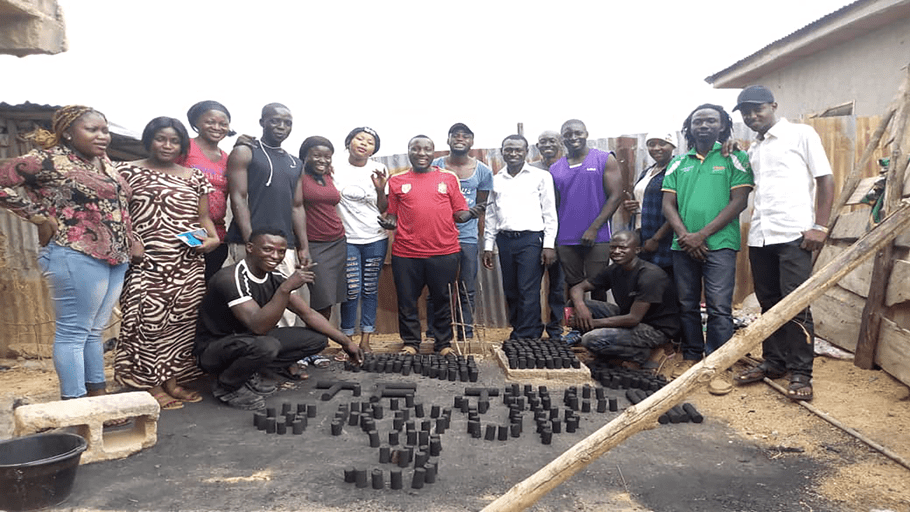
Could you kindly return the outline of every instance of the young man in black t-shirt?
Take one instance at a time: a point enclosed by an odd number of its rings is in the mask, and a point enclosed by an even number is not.
[[[570,321],[571,326],[582,333],[581,345],[600,356],[628,360],[642,364],[647,360],[652,349],[667,342],[679,335],[678,309],[677,300],[666,273],[656,266],[637,257],[640,250],[638,236],[628,231],[622,231],[614,234],[610,242],[610,257],[613,263],[591,280],[585,280],[571,288],[570,295],[575,311]],[[611,290],[616,304],[584,299],[585,292]]]
[[[329,338],[342,345],[354,364],[362,363],[362,352],[357,344],[343,334],[293,292],[305,284],[313,282],[314,274],[306,267],[299,267],[287,278],[274,269],[282,262],[287,248],[287,241],[282,231],[268,228],[253,231],[246,245],[246,257],[238,263],[221,269],[211,280],[200,307],[194,351],[203,370],[218,375],[213,391],[216,398],[230,406],[241,409],[258,410],[266,407],[262,396],[271,393],[275,387],[264,386],[257,372],[268,370],[287,374],[296,361],[323,351]],[[276,327],[286,309],[296,314],[306,323],[307,327]]]

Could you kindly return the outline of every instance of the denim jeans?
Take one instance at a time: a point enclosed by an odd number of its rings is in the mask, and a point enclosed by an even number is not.
[[[729,249],[708,251],[707,259],[702,262],[692,258],[683,251],[673,250],[673,268],[680,304],[680,320],[682,331],[682,349],[685,360],[698,360],[716,350],[733,335],[732,308],[732,299],[735,281],[736,251]],[[704,292],[708,319],[706,337],[702,331],[700,305],[702,290],[702,281],[704,281]]]
[[[358,311],[358,303],[360,306],[360,328],[362,333],[371,333],[375,331],[375,327],[378,302],[378,292],[379,278],[386,255],[388,244],[388,239],[382,239],[371,243],[363,244],[347,243],[347,262],[345,272],[347,283],[347,300],[341,304],[341,331],[348,336],[354,335]]]
[[[636,362],[640,364],[645,363],[650,355],[651,350],[670,340],[662,331],[644,323],[640,323],[630,328],[616,327],[596,328],[583,334],[580,344],[598,356],[609,359],[619,359]],[[585,303],[594,319],[602,319],[620,315],[620,308],[615,304],[586,299]]]
[[[458,262],[459,268],[457,281],[458,281],[461,311],[456,310],[451,313],[458,323],[464,323],[464,333],[466,338],[473,338],[473,315],[479,257],[478,244],[461,242]],[[434,308],[432,298],[428,295],[426,300],[427,320],[427,336],[431,335],[429,326],[434,323]],[[455,333],[458,339],[462,338],[460,325]]]
[[[87,390],[99,390],[105,388],[102,334],[110,319],[113,308],[119,298],[128,264],[113,265],[69,248],[51,243],[40,250],[38,262],[47,280],[54,304],[56,320],[53,357],[63,399],[76,398],[86,395]]]

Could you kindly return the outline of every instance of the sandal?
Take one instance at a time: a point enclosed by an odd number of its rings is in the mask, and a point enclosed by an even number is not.
[[[287,380],[292,381],[299,381],[306,380],[310,377],[303,369],[304,367],[298,363],[294,363],[287,367],[279,370],[274,370],[274,373]]]
[[[184,406],[182,401],[176,398],[175,398],[164,392],[156,394],[152,394],[153,398],[157,401],[162,411],[163,410],[174,410],[183,408]]]
[[[103,428],[114,428],[126,426],[131,422],[130,418],[122,418],[110,420],[103,422]]]
[[[418,351],[415,347],[408,345],[406,345],[401,349],[400,354],[405,355],[417,355]]]
[[[345,362],[349,360],[349,357],[347,353],[343,350],[341,350],[334,355],[334,360],[338,362]]]
[[[791,375],[788,391],[788,395],[791,400],[798,401],[811,401],[813,397],[813,389],[811,383],[811,377],[799,374]]]
[[[322,369],[327,368],[331,365],[331,361],[327,358],[321,355],[312,355],[307,357],[302,360],[306,365],[311,365],[317,368]],[[307,366],[301,365],[299,361],[297,365],[305,367]]]
[[[168,394],[177,399],[183,402],[190,403],[197,403],[203,400],[202,396],[194,391],[187,390],[181,386],[177,385]]]
[[[763,365],[759,365],[748,369],[736,375],[734,380],[737,385],[742,385],[761,381],[766,377],[773,379],[777,379],[784,376],[785,372],[768,368]]]

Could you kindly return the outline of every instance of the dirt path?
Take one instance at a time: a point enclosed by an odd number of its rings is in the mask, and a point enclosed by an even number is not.
[[[714,397],[699,389],[688,398],[708,417],[728,425],[733,435],[753,445],[765,459],[799,466],[805,462],[822,469],[812,478],[817,484],[804,492],[838,504],[843,510],[868,511],[875,509],[902,511],[910,510],[910,470],[895,463],[783,397],[764,383],[739,388],[725,397]],[[817,357],[815,376],[815,406],[906,458],[910,458],[910,393],[906,387],[881,371],[864,371],[853,366],[851,362]],[[11,410],[14,403],[48,401],[56,398],[56,378],[50,361],[30,360],[0,360],[0,439],[11,436]],[[638,493],[611,493],[594,504],[586,493],[574,496],[575,510],[597,510],[606,505],[623,510],[648,510],[638,500],[643,499],[654,507],[658,502],[640,488]],[[399,342],[395,335],[374,335],[374,348],[378,351],[395,350]],[[506,330],[487,329],[485,336],[488,340],[503,339],[507,334]],[[803,506],[792,510],[810,510]],[[553,491],[560,494],[562,487]]]

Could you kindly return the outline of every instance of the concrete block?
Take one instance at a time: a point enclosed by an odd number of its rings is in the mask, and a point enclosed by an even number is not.
[[[160,411],[159,403],[146,391],[132,392],[21,406],[15,409],[15,436],[22,436],[53,428],[76,427],[76,433],[87,440],[88,448],[81,458],[81,464],[123,458],[155,444],[157,440],[157,423]],[[131,417],[134,421],[132,427],[104,431],[103,422]]]

